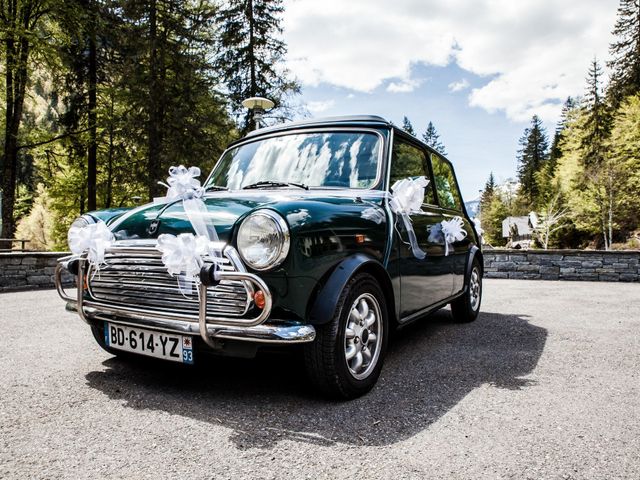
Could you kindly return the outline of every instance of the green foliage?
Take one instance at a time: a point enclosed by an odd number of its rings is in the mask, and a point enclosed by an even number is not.
[[[618,223],[623,231],[630,232],[640,227],[640,93],[625,99],[614,115],[610,138],[608,142],[612,164],[621,172],[617,181],[619,182],[617,186],[621,194],[619,201],[621,208],[621,213]]]
[[[297,82],[289,78],[289,71],[283,66],[287,50],[282,38],[281,15],[283,11],[282,0],[229,0],[221,4],[216,20],[220,27],[220,34],[218,38],[218,54],[214,66],[226,87],[232,112],[239,120],[242,133],[255,128],[255,122],[251,113],[242,106],[241,102],[250,97],[265,97],[273,101],[276,106],[268,114],[269,118],[280,121],[289,118],[291,110],[290,99],[292,95],[299,93],[300,88]]]
[[[619,105],[625,97],[636,94],[640,91],[640,2],[636,0],[620,0],[617,21],[614,28],[613,33],[616,38],[610,47],[610,52],[613,58],[608,64],[612,72],[612,81],[607,93],[614,106]]]
[[[11,170],[16,182],[10,190],[18,195],[4,203],[11,206],[11,219],[32,219],[45,209],[52,217],[50,239],[56,248],[66,248],[66,231],[73,219],[93,205],[99,208],[135,205],[139,196],[143,201],[163,192],[156,182],[166,178],[169,165],[198,165],[205,173],[212,168],[225,146],[247,127],[245,118],[238,129],[232,118],[242,111],[239,103],[246,95],[248,68],[255,68],[254,93],[276,100],[275,115],[286,116],[287,97],[298,90],[297,84],[287,79],[282,67],[286,46],[279,38],[281,2],[261,0],[225,2],[183,0],[71,0],[63,2],[44,0],[17,0],[18,12],[26,12],[31,5],[40,16],[34,26],[26,72],[24,102]],[[4,24],[0,36],[25,34],[24,29]],[[15,97],[13,83],[10,97],[5,82],[0,85],[0,99],[7,102]],[[0,125],[6,134],[16,131],[15,122],[8,127],[3,114]],[[247,28],[252,28],[252,49],[248,49]],[[0,54],[4,62],[8,57],[4,49]],[[39,183],[44,192],[35,192]],[[252,17],[251,27],[245,22]]]
[[[54,242],[51,235],[53,230],[54,216],[51,210],[50,205],[51,201],[43,185],[38,185],[37,189],[37,193],[33,201],[33,205],[28,214],[19,221],[16,232],[16,238],[30,240],[26,247],[31,250],[52,250],[54,247]],[[65,245],[62,249],[66,249]]]
[[[481,211],[481,224],[484,231],[483,235],[485,242],[495,247],[505,245],[507,240],[502,237],[502,222],[506,217],[510,215],[509,209],[507,204],[500,195],[494,193],[488,203]]]
[[[521,148],[518,153],[518,176],[521,186],[520,194],[524,205],[530,208],[534,208],[540,200],[540,188],[536,174],[543,169],[549,159],[548,142],[546,132],[539,117],[534,115],[531,121],[531,125],[525,131],[519,142]]]
[[[435,127],[431,121],[428,124],[427,128],[422,137],[423,141],[432,148],[439,153],[445,156],[447,155],[444,145],[441,141],[438,133]]]
[[[403,116],[403,123],[402,128],[403,130],[411,135],[416,136],[416,133],[410,121],[407,116]]]

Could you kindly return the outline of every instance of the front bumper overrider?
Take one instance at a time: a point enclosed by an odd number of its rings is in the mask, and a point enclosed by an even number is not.
[[[59,258],[54,277],[56,289],[60,297],[67,302],[67,310],[76,312],[87,324],[97,321],[107,321],[120,324],[189,335],[199,335],[209,347],[218,348],[217,340],[236,340],[260,343],[279,344],[304,343],[313,341],[315,337],[315,330],[313,326],[271,319],[272,295],[267,285],[256,275],[243,271],[217,271],[217,281],[230,280],[250,282],[256,289],[263,291],[265,300],[264,307],[256,318],[231,319],[222,317],[211,317],[207,311],[207,284],[200,283],[198,317],[178,312],[158,312],[147,309],[109,304],[86,297],[88,262],[85,255]],[[66,271],[76,275],[76,290],[73,296],[67,294],[62,282],[62,274]],[[201,278],[211,277],[208,271],[203,271]]]

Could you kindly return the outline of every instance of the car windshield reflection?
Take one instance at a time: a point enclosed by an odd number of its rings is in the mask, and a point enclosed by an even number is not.
[[[244,144],[227,151],[218,163],[205,187],[217,186],[238,189],[263,182],[271,182],[275,184],[298,184],[311,187],[372,188],[376,183],[378,174],[381,148],[381,137],[375,133],[361,132],[319,132],[317,133],[293,134],[268,138]]]

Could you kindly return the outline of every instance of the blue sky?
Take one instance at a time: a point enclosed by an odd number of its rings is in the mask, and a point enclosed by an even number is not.
[[[518,141],[534,113],[542,117],[551,138],[564,98],[582,94],[587,67],[594,56],[605,62],[616,15],[617,0],[458,0],[439,1],[431,0],[285,0],[284,37],[289,49],[287,66],[302,85],[301,101],[314,117],[357,114],[378,114],[400,125],[404,115],[408,116],[417,132],[422,133],[430,120],[434,123],[454,165],[466,200],[475,199],[492,170],[500,181],[515,175]]]
[[[410,119],[419,137],[425,130],[429,121],[433,122],[446,149],[448,158],[454,162],[465,200],[475,199],[491,171],[500,179],[515,176],[517,142],[528,122],[509,121],[503,113],[490,114],[480,107],[470,107],[467,100],[468,89],[485,81],[467,73],[454,65],[446,67],[427,67],[422,65],[415,68],[414,74],[425,80],[411,92],[390,92],[386,90],[391,81],[386,82],[370,93],[354,92],[346,88],[323,84],[313,87],[308,86],[303,89],[303,97],[313,116],[349,115],[358,113],[380,115],[400,126],[405,115]],[[469,88],[455,92],[450,91],[449,84],[460,82],[461,76],[470,84]]]

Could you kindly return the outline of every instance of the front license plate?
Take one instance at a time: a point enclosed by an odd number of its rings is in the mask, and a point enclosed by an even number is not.
[[[106,345],[115,349],[141,354],[187,364],[193,364],[192,337],[155,331],[104,322],[104,336]]]

